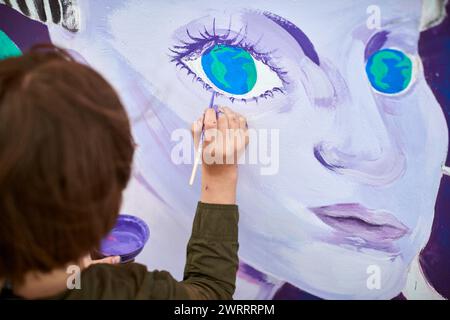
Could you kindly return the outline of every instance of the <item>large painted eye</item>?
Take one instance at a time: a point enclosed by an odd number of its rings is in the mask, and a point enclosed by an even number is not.
[[[373,88],[379,92],[387,94],[395,94],[404,91],[409,85],[411,81],[413,73],[413,64],[410,58],[406,54],[401,51],[393,49],[382,49],[372,54],[369,58],[366,65],[366,71],[369,80]]]
[[[241,47],[222,44],[216,44],[202,53],[200,57],[184,61],[185,64],[199,77],[214,90],[227,96],[237,99],[246,99],[256,98],[277,90],[281,90],[283,83],[276,71],[272,70],[267,64],[253,57],[251,53]]]

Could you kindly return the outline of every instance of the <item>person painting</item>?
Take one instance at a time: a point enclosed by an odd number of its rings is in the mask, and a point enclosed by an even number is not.
[[[100,75],[89,67],[78,63],[63,50],[55,47],[38,46],[21,56],[0,61],[0,278],[1,298],[26,299],[232,299],[238,265],[238,209],[236,202],[237,164],[219,164],[223,161],[204,161],[202,165],[202,189],[187,250],[187,258],[183,281],[177,281],[166,271],[148,271],[145,266],[136,263],[120,264],[117,256],[98,261],[91,260],[90,255],[114,226],[121,204],[122,194],[130,177],[135,146],[126,112],[116,92]],[[248,144],[246,119],[227,108],[221,108],[218,114],[210,107],[192,127],[194,138],[198,143],[201,132],[224,132],[228,129],[237,130],[240,142],[229,145],[219,139],[220,135],[204,134],[204,150],[211,150],[216,156],[237,158]],[[81,268],[81,289],[67,289],[67,267],[75,264]]]

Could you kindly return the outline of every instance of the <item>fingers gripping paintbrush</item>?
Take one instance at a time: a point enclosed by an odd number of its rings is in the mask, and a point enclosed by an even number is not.
[[[192,170],[190,180],[188,184],[193,185],[195,178],[198,166],[202,157],[203,149],[204,136],[205,132],[204,128],[204,124],[203,122],[202,125],[202,129],[200,137],[199,142],[195,155],[194,164]],[[209,108],[214,108],[216,112],[216,116],[217,114],[217,110],[215,106],[214,105],[214,101],[215,93],[213,93],[210,101]],[[204,123],[204,115],[203,117],[203,121]]]

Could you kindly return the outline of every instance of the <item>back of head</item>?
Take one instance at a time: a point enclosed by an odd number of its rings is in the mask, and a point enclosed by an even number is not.
[[[95,247],[114,225],[120,206],[121,194],[129,179],[134,148],[128,119],[125,110],[113,88],[94,70],[76,62],[60,48],[40,46],[21,56],[0,61],[0,277],[16,282],[21,282],[25,273],[29,271],[45,272],[77,260]]]

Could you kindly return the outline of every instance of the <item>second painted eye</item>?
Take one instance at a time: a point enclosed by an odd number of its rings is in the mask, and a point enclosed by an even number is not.
[[[369,57],[366,66],[366,71],[369,80],[373,88],[381,93],[394,94],[401,92],[407,88],[411,81],[413,72],[413,64],[410,58],[406,54],[401,51],[393,49],[384,49],[377,51]]]
[[[251,91],[255,85],[257,80],[257,72],[255,63],[253,58],[247,51],[242,48],[224,45],[216,45],[207,51],[202,55],[201,62],[204,71],[209,80],[218,88],[228,93],[239,95],[245,94]]]

